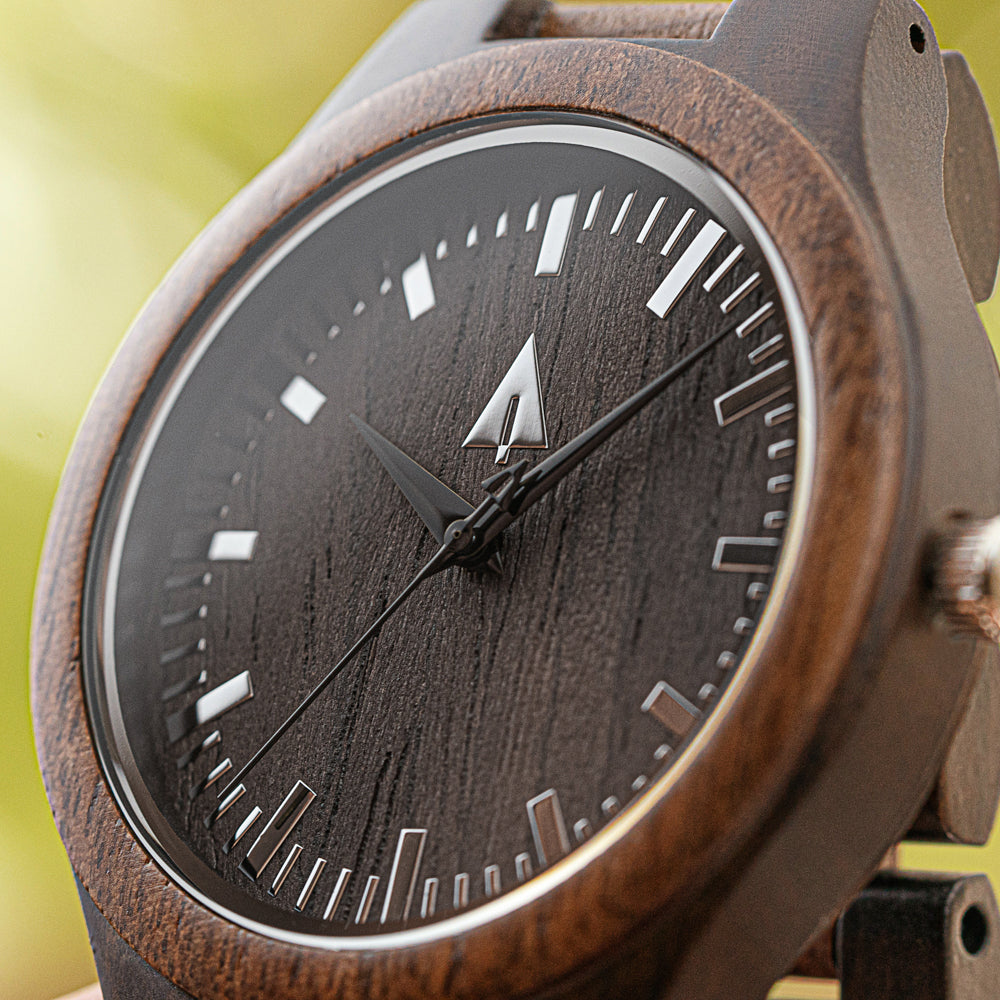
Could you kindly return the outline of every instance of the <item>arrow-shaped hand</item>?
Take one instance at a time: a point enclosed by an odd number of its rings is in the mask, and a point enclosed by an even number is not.
[[[439,543],[443,544],[446,530],[448,526],[469,516],[475,508],[357,416],[352,414],[350,418],[375,455],[383,465],[414,509]]]
[[[720,331],[634,395],[536,466],[529,468],[527,462],[521,462],[484,482],[489,498],[477,511],[449,527],[445,540],[452,545],[452,556],[442,564],[446,567],[455,564],[473,566],[488,553],[506,528],[551,491],[593,452],[624,427],[736,329],[734,324]]]

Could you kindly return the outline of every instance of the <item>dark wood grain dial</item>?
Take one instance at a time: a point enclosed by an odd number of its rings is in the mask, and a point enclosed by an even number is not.
[[[794,554],[794,532],[808,488],[811,394],[803,326],[780,262],[749,210],[703,166],[663,142],[592,118],[513,116],[430,137],[356,170],[273,231],[186,328],[151,386],[105,497],[87,601],[87,689],[99,743],[119,800],[160,862],[216,908],[281,932],[334,936],[396,931],[470,912],[553,867],[669,774],[725,699],[766,619],[774,583]],[[241,781],[231,780],[432,555],[438,544],[359,427],[359,419],[474,507],[486,497],[482,482],[522,460],[539,463],[638,390],[724,332],[676,381],[502,535],[497,553],[503,571],[454,567],[426,581]]]

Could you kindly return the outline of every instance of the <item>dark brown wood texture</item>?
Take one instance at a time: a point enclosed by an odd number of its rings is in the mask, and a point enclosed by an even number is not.
[[[88,414],[53,513],[37,594],[33,649],[37,740],[53,811],[79,878],[109,922],[152,966],[197,997],[327,997],[600,996],[612,989],[656,996],[689,952],[695,930],[741,923],[727,899],[726,881],[755,859],[772,874],[772,887],[759,898],[753,917],[763,935],[783,917],[796,893],[804,893],[804,913],[833,912],[858,888],[912,818],[931,784],[971,679],[971,646],[931,644],[921,682],[920,725],[885,697],[885,688],[902,690],[902,664],[883,662],[885,647],[907,602],[912,635],[926,640],[929,627],[913,609],[924,515],[903,531],[923,470],[918,460],[921,378],[914,366],[892,268],[857,205],[821,157],[773,108],[730,79],[682,58],[625,43],[565,41],[506,48],[502,62],[485,53],[428,73],[306,137],[235,200],[174,271],[135,327]],[[216,917],[171,884],[129,834],[108,792],[91,746],[80,685],[79,609],[85,557],[96,505],[118,442],[144,385],[177,330],[224,270],[271,224],[317,187],[366,156],[422,129],[495,111],[530,108],[578,109],[609,114],[674,137],[737,184],[770,232],[792,273],[813,337],[819,417],[815,485],[802,552],[772,631],[749,659],[741,688],[680,769],[620,824],[491,912],[492,922],[404,949],[330,952],[301,948],[253,935]],[[811,827],[814,845],[800,857],[781,856],[779,830],[808,803],[816,775],[823,775],[846,802],[859,780],[868,782],[846,829]],[[784,970],[766,964],[750,970],[738,951],[720,955],[702,996],[721,996],[716,983],[756,991]],[[874,691],[893,719],[886,747],[868,730],[864,746],[851,746],[851,720]],[[909,774],[897,794],[865,766],[881,757],[888,781]],[[795,951],[822,925],[817,919],[799,940]]]
[[[540,3],[534,0],[513,5],[496,29],[496,37],[521,38],[534,37],[590,38],[706,39],[711,37],[729,6],[729,3],[677,3],[576,5]]]
[[[132,949],[125,942],[106,921],[86,891],[80,888],[80,897],[88,929],[90,943],[97,959],[100,982],[100,995],[109,1000],[190,1000],[190,996],[165,980]]]

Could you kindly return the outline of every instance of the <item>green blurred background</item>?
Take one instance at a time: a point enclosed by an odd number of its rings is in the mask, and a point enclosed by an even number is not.
[[[129,323],[174,259],[227,200],[282,149],[342,75],[405,5],[405,0],[284,0],[280,5],[262,0],[0,0],[0,435],[0,704],[8,740],[0,781],[0,999],[45,1000],[93,981],[94,972],[69,868],[50,818],[34,759],[28,704],[28,634],[33,581],[48,512],[81,413]],[[929,0],[926,5],[944,46],[963,49],[1000,118],[1000,0]],[[989,871],[1000,884],[999,842],[983,850],[907,848],[905,859],[911,866]],[[1000,307],[996,300],[983,311],[995,343],[1000,343]]]

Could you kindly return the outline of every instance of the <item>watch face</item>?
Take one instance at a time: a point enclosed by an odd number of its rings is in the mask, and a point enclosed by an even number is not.
[[[141,842],[175,880],[220,914],[276,936],[322,945],[364,935],[377,945],[486,919],[572,871],[581,844],[613,837],[684,769],[754,669],[791,565],[808,494],[813,422],[807,339],[789,279],[762,227],[732,188],[689,155],[651,136],[590,117],[503,117],[425,137],[338,180],[265,236],[181,332],[138,407],[102,501],[85,602],[85,679],[97,744],[116,796]],[[497,536],[409,586],[472,508]],[[578,437],[648,386],[652,389],[590,450]]]

